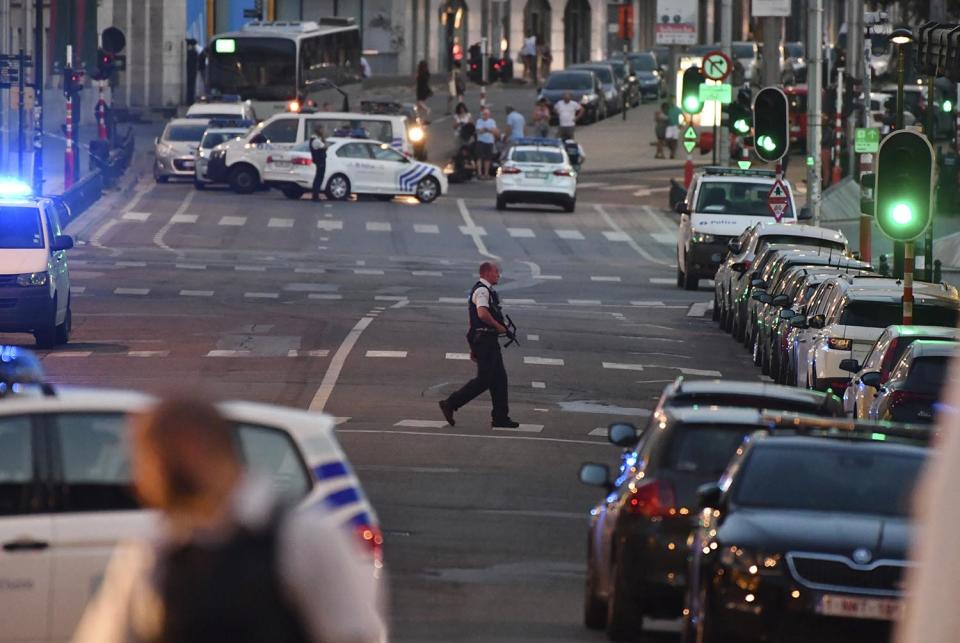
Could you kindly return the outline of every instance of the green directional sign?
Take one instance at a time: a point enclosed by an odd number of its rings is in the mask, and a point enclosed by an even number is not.
[[[876,128],[855,128],[855,153],[875,153],[879,150],[880,136],[880,130]]]
[[[697,145],[698,136],[694,127],[690,124],[684,132],[683,139],[683,144],[687,152],[692,152],[693,148]]]
[[[699,97],[701,102],[710,101],[716,101],[726,105],[732,103],[732,86],[728,84],[702,84],[699,89]]]

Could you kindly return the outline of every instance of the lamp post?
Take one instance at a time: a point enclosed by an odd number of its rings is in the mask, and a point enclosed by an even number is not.
[[[912,32],[906,28],[897,28],[891,34],[888,40],[897,46],[897,82],[896,113],[894,129],[899,130],[904,129],[904,109],[905,55],[905,48],[914,41]],[[895,241],[893,245],[893,275],[897,278],[904,278],[905,266],[907,259],[903,242]],[[910,241],[910,262],[913,263],[913,242]],[[910,265],[909,270],[912,276],[914,266]]]

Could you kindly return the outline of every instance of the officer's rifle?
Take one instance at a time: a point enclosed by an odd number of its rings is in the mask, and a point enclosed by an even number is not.
[[[508,342],[502,346],[505,348],[515,343],[519,346],[519,342],[516,335],[517,328],[509,315],[504,315],[506,331],[504,334],[507,338]]]

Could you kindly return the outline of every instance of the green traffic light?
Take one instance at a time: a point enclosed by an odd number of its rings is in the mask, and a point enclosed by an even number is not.
[[[691,113],[697,111],[700,103],[698,98],[693,96],[686,96],[683,102],[685,110]]]
[[[769,152],[774,152],[777,148],[775,143],[771,137],[767,135],[762,135],[757,138],[757,145],[762,149]]]
[[[747,120],[740,118],[742,119],[737,119],[734,123],[734,128],[737,132],[742,133],[747,133],[749,130],[749,126],[746,121]]]
[[[894,222],[899,225],[906,225],[912,222],[913,218],[913,211],[909,204],[900,202],[894,205],[891,211],[891,216]]]
[[[945,99],[942,104],[942,111],[945,112],[949,112],[953,111],[953,104],[949,99]]]

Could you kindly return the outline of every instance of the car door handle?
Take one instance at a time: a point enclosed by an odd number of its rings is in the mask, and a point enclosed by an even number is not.
[[[3,544],[3,550],[8,552],[27,551],[35,551],[44,550],[49,547],[49,542],[27,539],[19,539],[21,540],[10,541]]]

